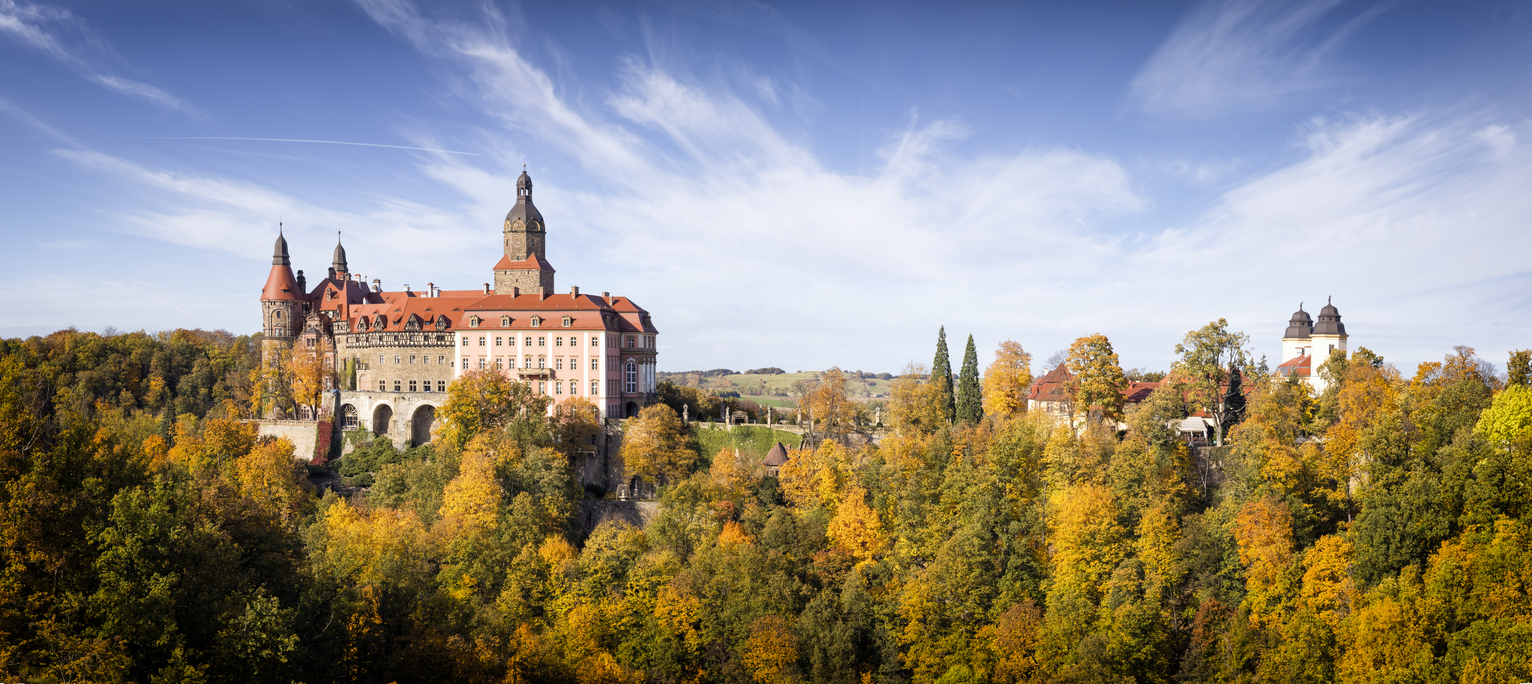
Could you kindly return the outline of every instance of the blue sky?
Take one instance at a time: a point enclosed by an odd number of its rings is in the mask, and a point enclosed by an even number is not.
[[[1251,335],[1256,352],[1277,359],[1285,322],[1300,301],[1313,312],[1332,294],[1353,339],[1408,370],[1463,343],[1503,367],[1506,350],[1532,346],[1532,8],[1523,3],[1340,2],[1028,3],[772,3],[670,0],[633,4],[410,3],[406,0],[84,3],[0,0],[0,225],[9,259],[0,281],[0,336],[32,335],[75,324],[83,329],[258,328],[258,299],[278,221],[284,221],[297,268],[321,275],[340,230],[354,268],[386,286],[472,288],[488,280],[522,164],[532,173],[559,286],[629,295],[652,312],[662,332],[661,370],[767,366],[898,371],[907,361],[929,362],[938,324],[957,341],[973,333],[985,364],[998,340],[1016,339],[1041,360],[1082,334],[1107,333],[1127,367],[1167,368],[1184,333],[1221,316]]]

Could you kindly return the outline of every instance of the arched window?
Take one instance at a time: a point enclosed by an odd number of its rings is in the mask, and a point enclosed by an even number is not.
[[[280,320],[282,317],[282,312],[279,310],[274,312],[274,319],[276,319]]]
[[[637,364],[633,359],[629,359],[626,364],[625,378],[626,392],[631,393],[637,392]]]

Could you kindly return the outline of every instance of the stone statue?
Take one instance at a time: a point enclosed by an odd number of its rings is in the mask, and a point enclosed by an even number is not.
[[[689,423],[689,405],[685,404],[683,406],[683,413],[682,417],[684,425]]]

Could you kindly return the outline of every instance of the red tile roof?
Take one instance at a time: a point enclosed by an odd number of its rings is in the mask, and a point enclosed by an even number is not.
[[[1028,396],[1029,400],[1048,402],[1059,402],[1068,401],[1067,387],[1072,378],[1064,363],[1034,381]]]
[[[502,257],[502,259],[495,265],[493,270],[543,270],[555,272],[555,270],[548,261],[533,253],[523,260],[517,261],[510,260],[508,255]]]
[[[304,294],[300,292],[296,279],[291,268],[284,265],[273,265],[266,283],[263,288],[261,297],[262,301],[274,300],[279,301],[301,301],[305,299]]]
[[[1284,362],[1277,367],[1275,372],[1277,376],[1285,378],[1295,376],[1302,378],[1311,376],[1313,372],[1312,367],[1313,359],[1313,355],[1305,355],[1299,356]]]

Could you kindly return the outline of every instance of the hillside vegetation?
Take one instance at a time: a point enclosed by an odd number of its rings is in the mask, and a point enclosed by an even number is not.
[[[834,374],[803,399],[816,415],[818,449],[794,451],[775,479],[742,458],[776,436],[751,429],[692,437],[667,403],[624,422],[624,460],[660,485],[661,512],[644,530],[612,522],[585,533],[570,458],[595,429],[589,405],[568,401],[549,417],[547,399],[498,374],[473,372],[451,385],[440,436],[404,454],[379,440],[365,457],[379,468],[366,495],[315,496],[285,441],[260,440],[238,417],[254,403],[251,340],[195,331],[106,337],[68,332],[0,345],[0,678],[6,681],[185,682],[942,682],[1512,682],[1532,680],[1532,357],[1518,351],[1502,379],[1465,347],[1405,374],[1366,350],[1332,356],[1320,369],[1331,385],[1317,396],[1304,383],[1247,372],[1226,392],[1219,373],[1239,369],[1237,354],[1197,366],[1192,334],[1179,364],[1146,402],[1124,407],[1111,390],[1125,381],[1105,336],[1086,336],[1071,351],[1074,416],[1027,414],[1015,400],[1028,378],[1022,347],[1010,341],[981,376],[971,342],[956,374],[909,375],[892,381],[883,442],[851,448],[842,442],[854,404]],[[1219,420],[1225,447],[1193,450],[1167,425],[1210,401],[1246,401]]]

